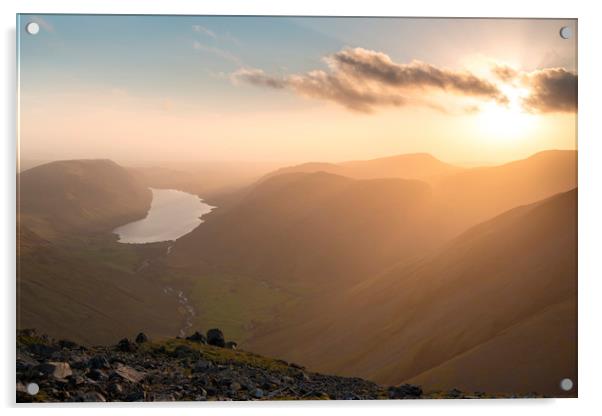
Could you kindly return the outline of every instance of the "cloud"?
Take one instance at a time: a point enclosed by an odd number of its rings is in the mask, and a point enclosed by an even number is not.
[[[497,66],[493,68],[493,73],[501,80],[507,83],[520,86],[527,89],[527,96],[523,98],[521,103],[524,109],[530,112],[537,113],[566,112],[573,112],[577,110],[577,93],[578,77],[576,73],[562,68],[548,68],[536,70],[530,72],[520,71],[507,66]]]
[[[232,73],[231,78],[235,83],[244,82],[255,86],[279,89],[289,89],[302,96],[335,102],[351,110],[369,113],[382,106],[401,106],[411,104],[424,105],[437,109],[443,108],[424,97],[424,90],[437,91],[455,95],[474,97],[486,100],[493,100],[504,104],[508,102],[507,98],[494,84],[467,71],[455,71],[416,61],[406,64],[394,63],[387,54],[360,48],[348,48],[323,58],[329,70],[315,70],[302,74],[295,74],[281,77],[271,76],[259,69],[244,68]]]
[[[199,51],[211,53],[223,59],[233,62],[238,65],[242,65],[242,61],[235,55],[231,53],[226,50],[204,44],[195,40],[193,43],[193,48]]]
[[[258,86],[268,87],[278,89],[282,89],[286,87],[287,83],[284,79],[280,79],[267,75],[263,70],[251,68],[242,68],[231,74],[230,79],[235,83],[243,82]]]
[[[414,61],[408,64],[398,64],[393,62],[387,54],[359,48],[345,49],[326,58],[331,67],[340,72],[350,74],[358,79],[370,79],[392,87],[407,88],[433,88],[464,95],[484,97],[506,103],[507,98],[501,93],[495,84],[480,78],[466,71],[456,71],[439,68],[433,65],[418,61]]]
[[[217,37],[216,33],[205,27],[201,25],[193,25],[192,28],[193,31],[199,33],[201,33],[210,37],[214,39],[218,38]]]
[[[524,76],[524,81],[528,84],[531,91],[529,95],[523,100],[523,105],[528,111],[541,113],[560,112],[573,112],[577,110],[577,92],[578,78],[576,73],[560,68],[548,68],[534,71]]]

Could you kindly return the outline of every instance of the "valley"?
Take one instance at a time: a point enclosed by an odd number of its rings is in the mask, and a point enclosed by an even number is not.
[[[227,190],[212,189],[208,202],[219,207],[202,213],[201,221],[171,242],[120,244],[113,230],[146,217],[159,176],[106,161],[63,161],[35,167],[20,173],[18,328],[35,328],[56,337],[65,337],[89,345],[110,343],[141,330],[155,338],[190,335],[197,328],[220,327],[247,350],[303,364],[314,371],[365,378],[383,384],[417,383],[426,388],[509,393],[567,395],[548,381],[569,376],[574,379],[576,303],[576,151],[545,151],[522,160],[494,167],[459,168],[422,154],[336,164],[313,163],[257,174],[254,181],[230,182]],[[200,190],[203,179],[181,173],[163,178],[162,187],[182,191]],[[517,374],[521,374],[520,391],[509,391]],[[512,373],[499,362],[512,362]],[[550,357],[548,366],[541,363],[540,356]]]

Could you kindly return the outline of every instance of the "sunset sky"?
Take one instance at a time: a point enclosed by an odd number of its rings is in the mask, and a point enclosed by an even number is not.
[[[530,155],[544,149],[576,149],[576,21],[536,20],[246,17],[21,15],[19,24],[20,106],[20,156],[22,160],[46,160],[80,158],[110,158],[123,163],[179,160],[301,162],[364,159],[403,153],[427,152],[447,162],[466,165],[500,163]],[[40,34],[31,37],[23,29],[32,19],[40,24]],[[558,36],[560,27],[570,26],[575,36],[567,41]]]

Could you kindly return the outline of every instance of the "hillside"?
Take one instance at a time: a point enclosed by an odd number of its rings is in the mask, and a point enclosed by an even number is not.
[[[117,226],[145,216],[150,204],[151,192],[138,182],[123,168],[108,160],[75,160],[49,163],[26,171],[19,175],[19,205],[17,275],[17,328],[36,327],[56,336],[68,336],[80,342],[92,343],[103,342],[141,328],[161,334],[176,334],[183,319],[179,312],[177,298],[165,296],[163,284],[148,279],[137,271],[145,261],[165,252],[165,244],[137,246],[118,244],[112,230]]]
[[[312,369],[346,375],[354,374],[383,383],[397,383],[407,380],[423,383],[426,388],[460,386],[483,391],[506,391],[511,386],[520,386],[522,394],[533,391],[549,394],[574,396],[576,392],[564,393],[558,387],[559,378],[570,377],[576,380],[575,324],[576,320],[577,268],[576,189],[533,204],[517,208],[470,229],[438,251],[417,261],[402,262],[390,270],[340,293],[329,293],[327,298],[317,298],[303,306],[287,326],[274,326],[255,339],[251,348],[265,354],[275,354],[291,360],[301,360]],[[461,372],[450,372],[461,365]]]
[[[300,365],[214,344],[209,345],[201,334],[195,339],[168,339],[150,340],[141,332],[134,342],[124,338],[115,345],[84,347],[67,340],[56,341],[29,330],[17,333],[17,402],[184,401],[245,400],[346,400],[457,398],[482,398],[505,397],[500,395],[466,393],[458,390],[423,392],[419,386],[405,384],[397,386],[384,386],[358,378],[347,378],[310,372]],[[33,382],[39,385],[39,393],[32,395],[27,394],[27,385]]]
[[[210,214],[205,222],[192,232],[177,241],[169,259],[170,266],[202,269],[208,268],[257,276],[272,282],[291,283],[300,282],[307,286],[315,285],[319,288],[357,280],[380,269],[385,265],[419,254],[445,238],[428,185],[422,182],[392,178],[367,180],[356,180],[323,172],[284,174],[270,178],[258,184],[237,204],[227,209]]]
[[[349,161],[336,164],[332,163],[308,163],[282,168],[266,175],[264,179],[281,174],[292,173],[300,173],[325,172],[357,179],[394,178],[429,180],[440,176],[448,175],[464,169],[445,163],[426,153],[417,153],[415,154],[405,154],[368,160]]]
[[[18,208],[20,225],[26,229],[26,233],[32,232],[44,238],[55,238],[65,234],[87,234],[110,231],[117,226],[144,217],[149,208],[152,197],[151,191],[124,168],[109,160],[71,160],[53,162],[31,168],[18,174]]]
[[[458,231],[464,231],[467,227],[488,219],[520,205],[532,203],[558,193],[567,191],[577,186],[577,151],[569,150],[550,150],[537,153],[527,158],[497,166],[468,169],[438,178],[431,182],[437,199],[446,206],[446,214],[452,226]]]

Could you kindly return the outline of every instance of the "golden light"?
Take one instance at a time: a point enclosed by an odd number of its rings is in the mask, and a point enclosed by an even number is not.
[[[530,136],[537,125],[539,117],[524,110],[521,104],[523,98],[528,94],[528,90],[511,86],[505,86],[500,90],[508,97],[509,101],[508,105],[503,105],[493,102],[482,105],[479,112],[476,116],[476,121],[478,128],[485,138],[496,140],[513,140],[525,138]]]

